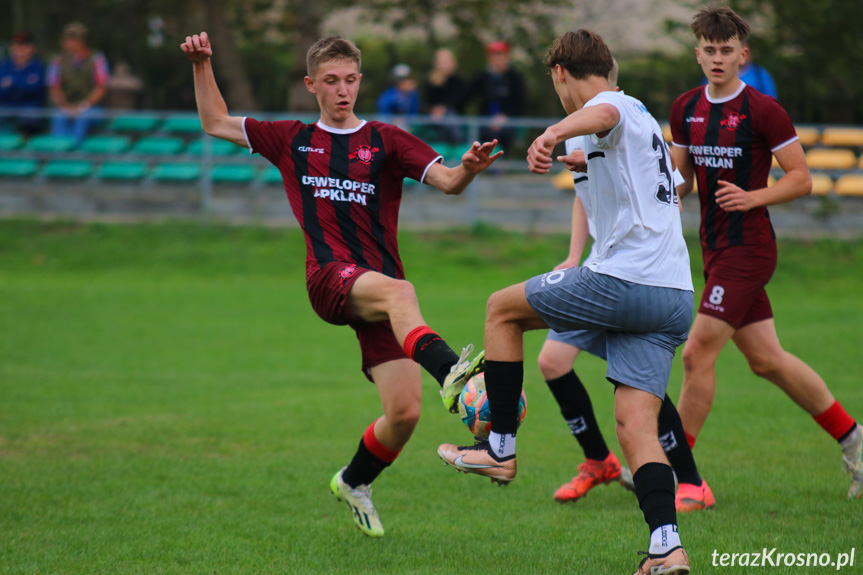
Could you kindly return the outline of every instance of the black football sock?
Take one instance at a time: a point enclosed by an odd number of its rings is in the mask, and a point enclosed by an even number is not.
[[[635,473],[633,477],[636,496],[651,533],[663,525],[677,525],[676,516],[674,485],[674,480],[671,467],[663,463],[650,462],[641,466]]]
[[[586,458],[602,461],[609,456],[609,451],[597,423],[590,398],[586,389],[576,373],[572,370],[563,376],[546,382],[560,407],[561,413],[569,426],[571,432],[580,445]]]
[[[522,362],[506,362],[485,360],[485,375],[486,389],[491,417],[491,430],[500,434],[515,434],[519,424],[519,403],[522,391],[524,367]]]
[[[386,462],[374,455],[366,446],[363,439],[361,440],[358,448],[351,462],[344,471],[342,478],[345,483],[354,489],[360,485],[370,485],[386,467],[390,466],[392,462]]]
[[[443,386],[444,381],[450,370],[458,361],[459,357],[438,334],[426,326],[422,326],[410,333],[405,344],[406,352]]]
[[[658,430],[660,443],[680,483],[688,483],[698,486],[702,486],[702,478],[698,472],[692,451],[686,439],[679,414],[670,397],[666,395],[661,406],[658,418]]]

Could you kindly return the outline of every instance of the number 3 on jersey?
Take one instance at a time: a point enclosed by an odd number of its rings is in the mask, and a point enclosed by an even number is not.
[[[669,164],[667,154],[667,147],[664,141],[654,132],[652,144],[654,151],[658,153],[659,170],[664,179],[659,185],[655,197],[661,204],[678,205],[679,200],[673,182],[673,178],[668,168]]]

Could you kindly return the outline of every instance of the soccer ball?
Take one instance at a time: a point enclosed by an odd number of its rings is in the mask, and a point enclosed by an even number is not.
[[[470,379],[461,392],[458,404],[458,409],[462,420],[471,432],[477,437],[484,439],[488,439],[491,429],[491,418],[483,371]],[[519,405],[519,426],[526,415],[526,397],[522,389]]]

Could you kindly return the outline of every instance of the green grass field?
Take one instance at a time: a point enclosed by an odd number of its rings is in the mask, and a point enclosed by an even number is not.
[[[380,413],[378,396],[359,371],[359,354],[352,331],[323,324],[310,309],[304,287],[304,243],[298,231],[178,224],[135,226],[1,221],[0,236],[0,574],[52,574],[571,573],[633,573],[649,536],[634,496],[616,485],[600,488],[574,506],[557,505],[550,496],[582,459],[533,361],[545,335],[529,334],[526,343],[527,417],[519,435],[519,476],[507,489],[455,472],[436,457],[437,444],[472,440],[458,419],[443,411],[434,381],[425,375],[423,419],[398,462],[375,483],[375,502],[388,533],[382,540],[365,539],[353,526],[347,507],[336,503],[327,486],[333,473],[349,461],[366,426]],[[741,573],[760,568],[713,567],[711,555],[777,549],[777,553],[848,553],[862,544],[863,501],[848,501],[838,445],[780,392],[750,373],[738,351],[728,348],[720,359],[715,407],[694,453],[719,502],[713,511],[679,516],[680,532],[696,573]],[[783,345],[818,370],[851,414],[863,417],[860,329],[863,325],[863,243],[781,243],[779,268],[769,288]],[[490,292],[550,268],[564,257],[568,238],[557,236],[534,238],[483,229],[442,233],[402,233],[402,254],[427,319],[454,347],[481,342],[485,303]],[[621,456],[614,434],[611,391],[602,362],[585,356],[577,363],[610,446]],[[836,571],[830,567],[768,567],[770,573],[812,573]],[[700,291],[700,255],[692,241],[695,288]],[[678,397],[682,372],[677,359],[669,390]],[[855,564],[843,572],[863,572],[863,549],[856,549]]]

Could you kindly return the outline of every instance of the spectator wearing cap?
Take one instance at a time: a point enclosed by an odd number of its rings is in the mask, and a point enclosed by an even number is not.
[[[513,130],[505,127],[508,118],[521,116],[525,111],[527,97],[524,77],[510,64],[510,47],[505,41],[493,41],[486,46],[488,66],[474,78],[469,91],[469,98],[478,98],[480,103],[479,114],[492,118],[490,123],[481,129],[479,140],[484,141],[497,139],[501,148],[505,150],[510,149],[515,134]]]
[[[0,63],[0,107],[12,108],[18,111],[39,110],[45,107],[45,64],[36,54],[34,39],[28,32],[18,32],[12,39],[9,57]],[[41,117],[33,117],[17,114],[3,123],[11,125],[18,131],[27,136],[43,131],[43,121]]]
[[[99,114],[99,104],[104,97],[109,79],[108,63],[104,55],[90,50],[87,43],[87,29],[82,23],[72,22],[64,28],[61,41],[61,53],[54,57],[49,68],[47,81],[52,99],[57,108],[52,118],[52,134],[60,136],[72,136],[79,142],[84,139],[91,123]]]
[[[406,64],[396,64],[391,73],[393,82],[379,97],[377,101],[377,113],[387,118],[391,123],[398,123],[398,120],[392,117],[405,117],[419,114],[420,108],[420,99],[416,82],[412,75],[411,68]]]

